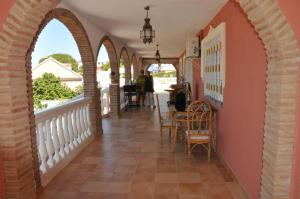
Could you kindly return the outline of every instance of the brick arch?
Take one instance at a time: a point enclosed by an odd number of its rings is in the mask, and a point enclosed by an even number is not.
[[[261,198],[289,198],[291,170],[295,123],[297,89],[298,85],[298,70],[300,58],[299,48],[292,29],[286,18],[282,12],[276,0],[235,0],[239,3],[260,36],[264,44],[268,58],[268,75],[266,97],[266,102],[264,150],[261,189]],[[34,198],[35,184],[32,172],[33,165],[31,159],[28,155],[32,154],[31,141],[33,135],[30,134],[30,112],[28,96],[30,94],[25,85],[27,84],[26,64],[25,55],[45,14],[61,1],[51,1],[47,0],[31,1],[16,0],[7,18],[3,29],[0,33],[0,47],[1,51],[0,60],[0,90],[6,94],[0,96],[0,121],[1,127],[0,132],[0,142],[3,147],[6,191],[7,198],[19,198],[25,195],[29,198]],[[117,70],[117,59],[115,54],[115,60],[111,65]],[[22,137],[22,145],[18,145],[17,140]],[[20,156],[25,151],[26,155]]]
[[[97,106],[100,104],[99,99],[99,92],[97,91],[96,68],[96,64],[94,61],[94,57],[89,39],[85,30],[83,26],[76,16],[70,11],[66,9],[62,8],[56,8],[47,13],[39,28],[29,49],[26,56],[28,57],[27,60],[28,60],[26,64],[30,66],[32,62],[28,63],[31,59],[31,55],[33,51],[38,37],[41,32],[44,28],[51,20],[56,19],[63,23],[66,27],[71,33],[78,47],[81,57],[83,65],[84,92],[84,96],[92,98],[94,103],[90,106],[94,108],[89,112],[92,116],[92,123],[95,128],[94,131],[99,133],[99,129],[96,128],[97,121],[101,121],[102,118],[95,120],[97,116],[93,114],[100,113],[96,115],[101,115],[101,110],[99,110],[100,106]]]
[[[265,117],[264,138],[263,165],[261,181],[261,198],[289,198],[290,188],[290,183],[293,152],[293,144],[296,120],[296,103],[298,83],[298,71],[300,55],[299,47],[293,31],[289,23],[283,13],[276,0],[261,1],[257,0],[237,0],[258,33],[264,44],[266,51],[268,63],[267,72],[266,110]]]
[[[131,64],[133,68],[133,79],[136,79],[139,73],[138,68],[138,62],[137,58],[135,54],[133,54],[131,60]]]
[[[21,198],[25,196],[29,198],[34,198],[36,191],[40,189],[41,185],[40,181],[35,132],[35,126],[32,97],[31,62],[31,53],[34,47],[37,37],[41,30],[51,19],[56,18],[65,24],[73,35],[79,48],[84,66],[84,70],[85,96],[93,98],[90,108],[91,121],[93,125],[94,131],[100,131],[100,125],[96,125],[96,122],[99,118],[100,114],[96,114],[98,106],[96,102],[99,98],[95,89],[95,65],[93,55],[87,35],[78,19],[69,11],[64,9],[55,9],[50,11],[58,2],[45,0],[29,2],[17,0],[13,6],[7,18],[2,31],[0,33],[0,46],[2,55],[0,61],[1,68],[0,75],[1,92],[6,91],[6,96],[0,98],[1,116],[0,123],[6,129],[1,129],[0,138],[1,145],[3,146],[4,158],[5,193],[7,198]],[[22,137],[22,145],[18,143]]]
[[[172,64],[176,71],[176,75],[177,83],[179,83],[179,59],[177,58],[162,58],[161,61],[162,64]],[[147,68],[149,68],[151,64],[155,64],[158,62],[153,58],[145,58],[143,59],[142,60],[142,69],[145,71],[149,69]]]
[[[118,60],[117,56],[116,49],[112,41],[109,36],[105,35],[106,36],[103,36],[99,44],[98,51],[97,55],[98,54],[99,54],[100,49],[103,44],[106,49],[108,54],[111,70],[112,71],[113,71],[117,74],[111,81],[115,83],[119,82],[119,75]]]
[[[127,50],[124,46],[121,50],[120,55],[120,59],[123,59],[124,60],[125,68],[125,84],[129,84],[129,82],[131,78],[131,68],[129,55]]]

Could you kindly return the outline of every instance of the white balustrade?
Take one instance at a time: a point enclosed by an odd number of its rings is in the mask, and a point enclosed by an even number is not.
[[[40,169],[43,175],[48,172],[48,171],[61,161],[65,159],[70,153],[84,143],[84,142],[91,134],[91,124],[89,114],[89,99],[85,98],[74,100],[53,108],[40,111],[35,113],[36,125],[38,153],[40,161]]]
[[[125,104],[126,106],[125,101],[124,87],[120,87],[120,109],[123,110],[121,109],[125,108]]]
[[[110,100],[109,87],[105,87],[101,89],[101,109],[102,115],[108,114],[110,111]]]

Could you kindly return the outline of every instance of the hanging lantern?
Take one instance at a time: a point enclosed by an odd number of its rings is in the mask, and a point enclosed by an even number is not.
[[[150,18],[148,16],[148,12],[150,8],[151,7],[147,6],[143,9],[145,9],[147,13],[145,20],[144,18],[145,21],[145,25],[144,23],[143,28],[140,32],[140,37],[143,41],[144,44],[148,43],[148,44],[152,43],[155,37],[155,32],[152,27],[150,23]]]

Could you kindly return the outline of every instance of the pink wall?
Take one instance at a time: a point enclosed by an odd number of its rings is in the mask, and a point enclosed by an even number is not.
[[[210,25],[215,27],[221,22],[226,22],[227,33],[227,48],[226,83],[224,93],[224,106],[218,110],[218,151],[233,171],[241,184],[253,199],[259,198],[260,186],[260,179],[262,164],[263,130],[264,125],[266,78],[266,70],[267,64],[263,44],[237,3],[229,1],[203,31],[206,36]],[[203,85],[200,80],[199,87],[200,96],[203,96]],[[197,79],[200,72],[194,76]]]
[[[297,119],[296,134],[295,151],[294,160],[294,164],[292,180],[292,185],[291,198],[294,199],[300,199],[300,94],[300,88],[298,88]],[[300,43],[300,14],[299,10],[300,6],[300,1],[298,0],[278,0],[278,2],[284,13],[288,19],[294,31],[296,37],[298,41],[298,46]],[[299,78],[297,79],[300,79],[300,74],[299,72]]]

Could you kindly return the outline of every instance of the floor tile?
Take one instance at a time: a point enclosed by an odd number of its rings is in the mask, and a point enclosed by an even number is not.
[[[217,158],[214,156],[210,164],[207,161],[206,151],[198,147],[189,158],[185,152],[183,143],[178,143],[174,146],[171,144],[167,133],[163,133],[163,140],[160,135],[157,110],[143,108],[136,112],[125,112],[120,119],[115,119],[107,118],[103,119],[103,126],[104,134],[92,143],[47,185],[43,192],[38,195],[38,199],[152,199],[246,199],[240,186]]]

